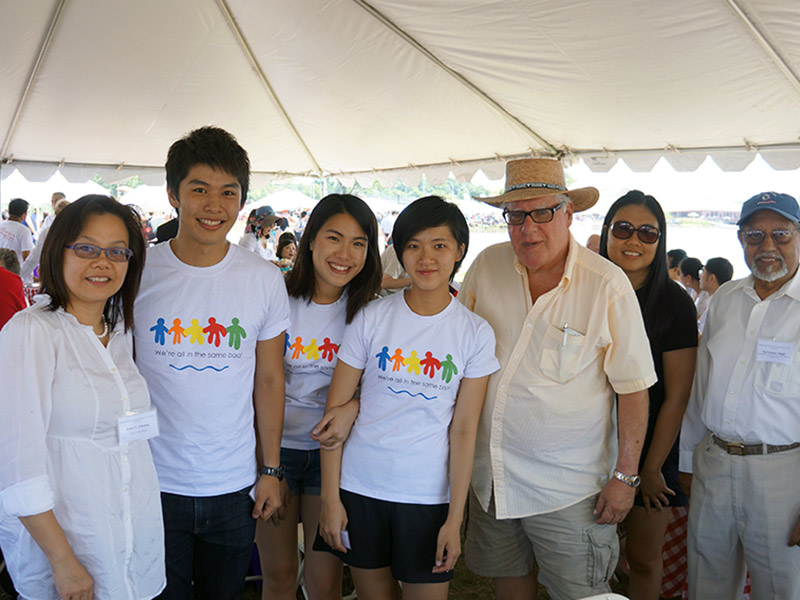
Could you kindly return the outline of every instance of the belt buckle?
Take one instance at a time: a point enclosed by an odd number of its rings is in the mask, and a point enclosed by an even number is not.
[[[727,451],[730,455],[743,456],[745,455],[745,445],[742,443],[735,443],[727,442]]]

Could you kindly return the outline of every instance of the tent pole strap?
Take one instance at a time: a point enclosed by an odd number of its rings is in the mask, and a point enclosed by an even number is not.
[[[58,23],[60,20],[66,0],[59,0],[51,17],[48,29],[39,50],[37,57],[29,75],[26,85],[18,103],[13,117],[0,150],[0,157],[6,157],[14,134],[40,69],[48,50]]]
[[[287,125],[297,140],[318,173],[324,172],[291,119],[288,113],[276,94],[259,63],[245,39],[228,6],[226,0],[217,0],[218,5],[236,38],[258,76]]]

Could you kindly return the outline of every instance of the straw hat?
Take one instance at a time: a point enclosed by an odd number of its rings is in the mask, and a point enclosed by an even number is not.
[[[561,194],[567,195],[573,202],[575,212],[583,211],[593,206],[599,198],[599,191],[593,187],[588,187],[571,190],[567,190],[565,183],[563,168],[559,160],[547,158],[533,158],[510,161],[506,163],[506,171],[505,192],[499,196],[487,197],[473,197],[494,206],[499,206],[505,203]]]

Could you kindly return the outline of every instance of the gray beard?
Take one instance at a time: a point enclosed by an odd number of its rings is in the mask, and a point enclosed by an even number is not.
[[[777,253],[766,252],[764,253],[758,254],[754,257],[754,261],[751,270],[754,277],[765,282],[774,282],[788,275],[788,268],[783,258]],[[780,267],[776,270],[764,271],[758,268],[758,260],[763,257],[776,258],[780,263]]]

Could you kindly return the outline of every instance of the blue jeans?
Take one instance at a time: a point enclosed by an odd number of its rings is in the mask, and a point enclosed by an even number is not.
[[[250,487],[239,491],[212,497],[191,497],[161,492],[165,532],[167,587],[158,598],[165,600],[189,600],[193,597],[199,600],[241,600],[255,536],[256,521],[252,516],[253,502],[248,494]],[[192,594],[192,581],[194,581],[194,597]]]

